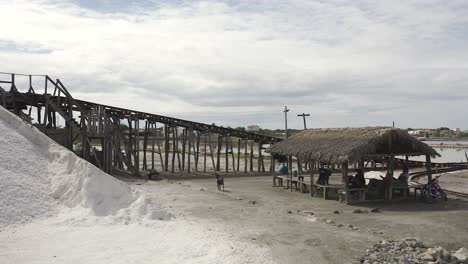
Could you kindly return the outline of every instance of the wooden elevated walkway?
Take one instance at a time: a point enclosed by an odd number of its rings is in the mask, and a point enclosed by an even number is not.
[[[137,175],[144,171],[155,170],[170,172],[207,172],[211,170],[229,172],[265,172],[265,159],[263,153],[264,147],[282,139],[264,135],[155,114],[96,103],[73,98],[69,91],[59,79],[53,79],[46,75],[27,75],[0,72],[0,105],[29,121],[58,142],[94,164],[106,172],[111,173],[115,170],[130,172]],[[27,79],[30,85],[21,91],[18,86],[18,78]],[[37,82],[41,83],[41,87],[32,87]]]

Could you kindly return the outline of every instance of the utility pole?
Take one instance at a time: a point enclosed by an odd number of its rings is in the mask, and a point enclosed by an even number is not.
[[[285,108],[283,112],[285,113],[285,132],[286,138],[288,137],[288,133],[287,122],[287,113],[292,109],[288,109],[286,105]]]
[[[304,126],[304,130],[308,129],[306,127],[306,117],[309,116],[310,116],[310,114],[302,113],[303,114],[299,114],[298,117],[303,117]]]

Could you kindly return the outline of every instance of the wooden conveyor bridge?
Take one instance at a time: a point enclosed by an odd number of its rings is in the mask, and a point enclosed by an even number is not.
[[[235,129],[201,123],[80,100],[73,98],[69,91],[59,79],[53,79],[46,75],[29,75],[9,73],[0,73],[0,105],[29,121],[46,134],[61,144],[97,166],[104,171],[111,174],[126,172],[137,175],[150,170],[184,173],[219,171],[235,173],[263,172],[272,170],[270,159],[263,156],[265,147],[282,139]],[[22,83],[17,80],[22,79]]]

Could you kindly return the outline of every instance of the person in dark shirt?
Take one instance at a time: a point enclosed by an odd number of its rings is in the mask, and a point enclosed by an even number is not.
[[[364,177],[364,173],[362,169],[356,169],[356,175],[351,177],[349,177],[348,184],[349,187],[352,188],[365,188],[366,186],[365,178]]]
[[[404,186],[408,186],[408,182],[409,170],[407,166],[406,165],[403,167],[403,171],[398,178],[399,183]]]

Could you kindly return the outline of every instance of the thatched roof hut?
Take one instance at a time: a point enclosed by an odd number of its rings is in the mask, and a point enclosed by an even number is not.
[[[330,163],[355,162],[374,157],[385,157],[391,154],[395,156],[403,155],[414,156],[419,155],[440,156],[433,148],[411,136],[406,131],[399,129],[387,127],[365,127],[361,128],[344,128],[322,129],[309,129],[298,133],[268,148],[266,151],[274,155],[295,156],[302,160],[312,160]]]

